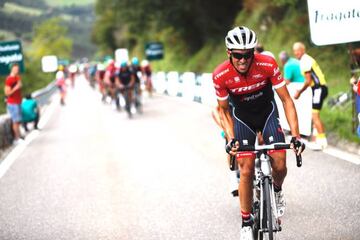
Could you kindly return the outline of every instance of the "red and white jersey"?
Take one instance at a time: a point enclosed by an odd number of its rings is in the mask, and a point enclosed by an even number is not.
[[[282,76],[276,61],[271,57],[260,54],[255,54],[249,69],[246,74],[240,74],[234,67],[229,60],[227,60],[218,66],[213,73],[213,81],[217,97],[220,100],[225,100],[229,98],[235,108],[235,109],[248,112],[255,112],[264,110],[266,107],[271,105],[271,103],[274,99],[274,94],[272,88],[280,88],[286,84]]]

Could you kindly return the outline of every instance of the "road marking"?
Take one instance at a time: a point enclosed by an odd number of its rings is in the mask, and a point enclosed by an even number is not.
[[[34,130],[30,133],[29,133],[24,141],[20,143],[11,150],[11,151],[1,163],[0,166],[0,178],[2,178],[15,161],[21,154],[30,143],[31,142],[39,135],[39,131],[38,130]]]
[[[15,161],[22,153],[31,142],[39,135],[40,131],[36,130],[32,130],[26,137],[24,141],[15,146],[14,147],[1,163],[0,166],[0,179],[5,175],[8,170],[12,165]],[[50,118],[54,111],[55,110],[57,101],[52,100],[50,104],[46,109],[43,115],[40,120],[38,125],[40,129],[44,127],[50,119]]]
[[[338,159],[347,161],[357,165],[360,165],[360,155],[353,153],[348,152],[341,150],[338,148],[330,146],[327,146],[324,150],[318,149],[314,149],[310,146],[314,144],[312,144],[307,141],[308,140],[303,139],[303,141],[308,149],[310,149],[314,151],[321,151],[324,153],[337,158]]]
[[[349,153],[336,148],[331,147],[328,147],[322,151],[327,154],[335,157],[339,159],[340,159],[353,163],[357,165],[360,165],[360,156],[356,154]]]

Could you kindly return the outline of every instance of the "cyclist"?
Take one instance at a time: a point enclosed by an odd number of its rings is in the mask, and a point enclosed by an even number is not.
[[[277,92],[283,104],[284,109],[291,131],[292,137],[291,142],[295,147],[295,151],[299,154],[303,151],[304,145],[301,141],[299,134],[297,115],[293,102],[287,90],[285,82],[274,59],[274,58],[261,54],[254,54],[254,49],[257,43],[257,38],[255,32],[243,26],[230,30],[225,38],[225,42],[229,59],[217,66],[213,73],[213,80],[218,100],[220,120],[225,129],[226,136],[230,139],[226,151],[237,158],[240,171],[239,195],[242,220],[241,239],[253,239],[252,227],[253,221],[251,213],[255,153],[251,152],[236,153],[236,147],[242,145],[254,145],[257,137],[257,132],[261,132],[266,145],[285,141],[285,136],[280,125],[272,87]],[[286,154],[284,150],[271,151],[269,155],[273,158],[272,165],[275,192],[278,208],[284,211],[285,203],[282,191],[282,185],[287,172],[286,163]],[[231,115],[229,111],[230,101],[233,107]]]
[[[131,104],[133,101],[132,90],[134,89],[135,79],[134,75],[131,70],[126,61],[123,61],[120,66],[120,68],[117,74],[116,79],[116,83],[117,87],[122,95],[124,96],[126,103],[126,110],[128,113],[130,118],[131,116]],[[118,102],[117,104],[120,106]]]
[[[58,70],[55,77],[55,83],[58,88],[60,92],[60,103],[61,105],[65,105],[66,89],[66,81],[65,77],[64,68],[61,64],[58,68]]]
[[[237,164],[236,164],[235,168],[231,169],[233,171],[231,171],[229,176],[230,184],[230,190],[233,197],[238,197],[238,188],[240,175]],[[214,109],[213,109],[211,114],[212,114],[213,119],[217,125],[221,128],[221,135],[224,140],[225,138],[225,146],[228,142],[228,139],[225,133],[224,129],[225,129],[223,125],[222,127],[222,122],[220,118],[219,111],[219,106],[218,106]],[[227,155],[227,161],[230,168],[231,166],[231,159],[230,155]],[[231,113],[231,109],[229,109],[230,111]]]
[[[141,64],[142,66],[142,75],[144,79],[146,88],[148,92],[150,97],[152,96],[152,82],[151,75],[152,77],[152,72],[149,61],[145,59],[143,59]]]
[[[141,105],[141,97],[142,93],[141,88],[141,80],[140,82],[141,74],[141,68],[139,64],[139,61],[137,57],[132,58],[132,59],[130,68],[134,76],[135,80],[134,91],[135,89],[135,105],[137,109],[140,109]]]
[[[112,101],[117,101],[116,94],[116,88],[115,84],[116,74],[116,68],[114,60],[110,59],[108,62],[108,66],[106,68],[104,79],[106,91],[109,95],[110,94]],[[104,98],[103,98],[104,100],[106,99]]]
[[[75,81],[76,75],[78,71],[77,65],[74,63],[70,65],[69,68],[69,75],[70,75],[69,77],[71,82],[71,86],[74,88],[75,85]]]
[[[99,91],[101,92],[102,96],[102,102],[105,102],[106,96],[106,90],[104,81],[105,71],[105,65],[101,62],[97,64],[95,77],[99,87]]]
[[[295,93],[294,98],[297,99],[300,97],[301,93],[305,91],[310,85],[312,89],[312,120],[314,125],[317,132],[316,139],[316,144],[321,148],[327,148],[327,141],[325,133],[325,129],[323,123],[320,118],[320,112],[323,103],[328,94],[328,90],[326,82],[325,77],[318,64],[312,57],[305,53],[305,46],[302,42],[297,42],[293,44],[293,49],[295,57],[300,60],[300,66],[302,73],[305,77],[305,81],[303,87]]]

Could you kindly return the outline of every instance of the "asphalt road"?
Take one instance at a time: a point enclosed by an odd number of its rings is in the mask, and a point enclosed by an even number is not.
[[[69,94],[66,106],[62,107],[56,102],[50,119],[34,140],[30,142],[0,180],[0,239],[67,239],[151,240],[192,239],[239,239],[240,219],[238,200],[230,196],[229,175],[219,129],[212,121],[209,107],[177,98],[158,96],[145,100],[143,115],[135,115],[134,119],[129,120],[124,112],[117,112],[109,105],[101,104],[99,95],[85,84],[80,82]],[[287,204],[286,213],[282,220],[283,228],[277,239],[296,239],[311,240],[318,239],[355,240],[360,239],[359,229],[360,225],[360,166],[321,153],[308,150],[303,155],[304,166],[298,169],[291,153],[288,158],[288,174],[284,187]]]

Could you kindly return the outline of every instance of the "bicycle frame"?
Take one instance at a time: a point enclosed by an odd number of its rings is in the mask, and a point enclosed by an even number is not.
[[[269,156],[266,150],[258,151],[255,161],[255,183],[254,190],[257,191],[257,186],[260,186],[260,199],[254,199],[254,207],[258,206],[260,214],[260,218],[256,218],[260,221],[254,224],[261,227],[256,230],[259,232],[254,235],[259,239],[262,239],[263,235],[271,231],[271,233],[281,231],[281,228],[277,211],[277,207],[275,201],[275,196],[273,184],[271,165],[271,161]],[[270,196],[271,214],[271,222],[266,218],[270,217],[265,213],[267,204],[264,195],[264,187],[269,187],[270,192]],[[267,226],[271,224],[273,228],[270,230]],[[259,204],[255,202],[259,200]],[[265,186],[267,184],[270,186]]]
[[[267,234],[269,240],[273,240],[273,234],[277,232],[281,231],[280,221],[278,216],[274,190],[270,157],[268,154],[268,150],[292,149],[292,144],[282,144],[263,145],[257,146],[242,146],[238,148],[238,151],[256,151],[255,168],[255,182],[253,188],[254,192],[253,205],[253,212],[255,216],[254,233],[256,239],[263,240],[265,235]],[[302,160],[301,155],[296,155],[297,165],[299,168],[302,164]],[[260,190],[260,199],[256,199],[257,193]]]

